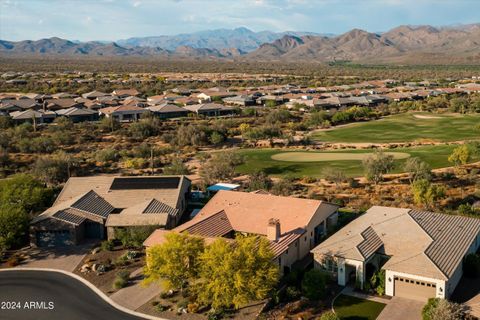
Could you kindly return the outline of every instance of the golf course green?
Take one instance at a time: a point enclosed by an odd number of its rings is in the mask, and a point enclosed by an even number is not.
[[[342,153],[334,152],[281,152],[283,153],[278,153],[271,156],[272,160],[280,161],[295,162],[320,162],[327,161],[329,162],[334,161],[357,160],[361,161],[374,153],[370,152],[360,153],[350,153],[346,152]],[[390,155],[394,157],[394,159],[405,159],[411,156],[409,153],[397,152],[385,152],[385,154]]]
[[[328,130],[318,131],[312,134],[312,139],[317,141],[349,143],[378,143],[401,142],[408,142],[420,140],[429,140],[441,142],[480,139],[480,114],[469,114],[465,115],[457,114],[442,114],[420,113],[407,113],[386,117],[379,120],[374,120],[366,122],[355,123]]]
[[[270,175],[283,177],[288,176],[300,177],[304,176],[321,177],[323,169],[329,167],[341,169],[348,176],[355,177],[363,175],[362,159],[366,156],[372,153],[372,150],[350,150],[328,151],[288,151],[280,149],[244,149],[237,151],[244,159],[244,163],[237,167],[237,172],[243,174],[250,174],[260,170]],[[448,161],[448,157],[457,145],[438,145],[434,146],[423,146],[407,148],[399,148],[387,151],[394,154],[396,167],[392,172],[397,173],[402,172],[403,165],[408,157],[417,157],[426,162],[430,165],[432,169],[452,166]],[[474,156],[471,161],[479,161],[478,156]]]

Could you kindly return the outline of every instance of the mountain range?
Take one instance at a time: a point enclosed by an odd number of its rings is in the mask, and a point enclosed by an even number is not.
[[[196,49],[205,48],[220,50],[234,48],[238,49],[241,52],[249,52],[255,50],[262,44],[272,42],[286,35],[296,36],[315,35],[319,35],[312,32],[300,32],[288,31],[279,33],[268,31],[255,32],[244,27],[232,29],[223,29],[209,30],[186,34],[181,34],[170,36],[136,37],[117,41],[120,46],[143,47],[159,47],[168,50],[173,51],[180,46],[188,46]]]
[[[314,61],[318,62],[349,61],[366,63],[480,63],[480,24],[471,24],[448,27],[416,26],[400,26],[383,33],[373,33],[358,29],[354,29],[341,35],[326,35],[304,32],[287,32],[277,33],[266,31],[254,32],[246,28],[222,29],[172,36],[133,38],[107,43],[98,41],[86,42],[70,41],[54,37],[35,41],[28,40],[15,42],[0,39],[0,56],[46,56],[51,55],[95,57],[100,56],[123,56],[204,59],[229,59],[255,61]]]
[[[315,36],[291,36],[287,35],[271,43],[263,44],[256,50],[246,55],[245,58],[255,60],[291,60],[295,61],[302,60],[327,61],[388,62],[412,62],[416,60],[435,59],[432,63],[436,61],[442,62],[447,61],[480,62],[480,24],[472,24],[452,27],[436,28],[429,26],[400,26],[384,33],[371,33],[357,28],[341,35],[333,37]]]

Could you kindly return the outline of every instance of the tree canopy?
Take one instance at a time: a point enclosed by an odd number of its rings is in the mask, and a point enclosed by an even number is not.
[[[183,233],[172,232],[165,235],[166,241],[162,244],[149,248],[147,258],[145,271],[146,283],[162,280],[169,289],[181,289],[191,280],[197,278],[199,265],[199,256],[204,250],[204,239]]]
[[[234,244],[228,242],[224,239],[218,239],[208,246],[200,257],[200,279],[196,290],[199,302],[205,304],[209,304],[216,309],[233,307],[237,309],[253,300],[264,299],[270,292],[278,280],[278,268],[272,260],[273,256],[269,241],[261,237],[250,236],[237,238]]]

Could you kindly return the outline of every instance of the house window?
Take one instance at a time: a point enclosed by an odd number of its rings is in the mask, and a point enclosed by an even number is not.
[[[332,272],[337,272],[338,268],[337,262],[331,257],[325,257],[322,262],[322,268],[327,271]]]
[[[287,248],[286,253],[288,256],[288,250]]]

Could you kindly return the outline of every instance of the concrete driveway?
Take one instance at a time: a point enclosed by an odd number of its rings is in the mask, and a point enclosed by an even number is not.
[[[406,320],[404,319],[415,320],[422,319],[421,311],[426,302],[424,302],[397,297],[395,295],[386,305],[383,310],[377,318],[377,320]]]
[[[60,248],[27,248],[22,250],[21,254],[27,257],[18,267],[29,268],[47,268],[56,269],[73,272],[86,255],[92,249],[92,244],[84,244],[86,245],[64,247]]]

